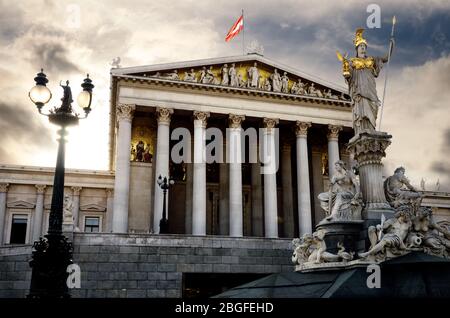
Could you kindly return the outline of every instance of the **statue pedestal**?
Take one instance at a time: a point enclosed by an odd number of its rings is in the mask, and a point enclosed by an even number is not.
[[[324,230],[325,234],[325,240],[327,247],[327,251],[331,253],[336,254],[339,248],[337,246],[338,243],[342,243],[345,248],[345,251],[350,252],[357,252],[365,248],[359,241],[360,239],[360,235],[364,221],[363,220],[341,221],[330,221],[322,220],[316,227],[316,231],[320,230]]]
[[[70,242],[74,242],[73,241],[74,223],[67,223],[63,222],[62,229],[63,235],[68,238]]]
[[[382,175],[382,170],[383,166],[381,162],[382,158],[386,156],[385,152],[386,148],[390,145],[392,136],[384,132],[372,131],[368,132],[362,132],[349,140],[348,150],[354,154],[354,159],[358,162],[360,185],[365,206],[362,212],[362,219],[368,222],[366,227],[370,225],[378,224],[383,212],[387,219],[393,216],[394,212],[385,198]]]
[[[348,150],[354,154],[354,159],[358,162],[360,186],[365,205],[361,215],[364,222],[360,238],[363,246],[365,241],[366,248],[370,246],[368,238],[367,231],[369,226],[379,225],[382,213],[388,219],[393,217],[394,211],[387,201],[385,196],[383,183],[382,172],[383,166],[381,162],[382,158],[386,156],[385,150],[390,145],[392,136],[384,132],[372,131],[368,132],[362,132],[350,139],[348,146]]]

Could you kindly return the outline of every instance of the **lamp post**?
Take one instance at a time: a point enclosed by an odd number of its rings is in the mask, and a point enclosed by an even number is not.
[[[168,190],[170,186],[174,184],[174,180],[172,179],[167,180],[167,177],[162,178],[161,174],[158,178],[157,182],[160,187],[163,191],[163,209],[162,218],[160,221],[160,234],[167,234],[168,232],[168,220],[166,216],[166,195]]]
[[[50,101],[52,94],[46,86],[48,80],[42,69],[34,79],[37,84],[29,91],[29,97],[37,107],[40,114],[48,117],[50,123],[60,126],[58,144],[58,151],[54,179],[48,233],[33,244],[32,260],[30,262],[32,273],[29,298],[66,298],[70,297],[66,281],[68,276],[67,266],[72,264],[73,245],[62,233],[65,165],[65,138],[67,134],[67,127],[78,124],[79,119],[85,119],[91,110],[92,90],[94,86],[88,74],[81,85],[83,90],[79,95],[77,101],[79,105],[84,111],[84,118],[73,111],[71,103],[73,102],[68,80],[64,86],[60,84],[64,92],[61,106],[52,108],[47,114],[42,111],[43,106]]]

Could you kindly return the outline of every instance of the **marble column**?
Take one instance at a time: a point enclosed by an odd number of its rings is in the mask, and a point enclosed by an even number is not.
[[[192,234],[195,235],[206,235],[206,151],[206,129],[207,119],[209,116],[209,112],[194,111],[194,154],[193,189]]]
[[[293,205],[292,180],[291,157],[291,145],[288,143],[283,143],[281,150],[281,172],[282,184],[283,206],[283,221],[284,237],[288,237],[290,238],[294,237],[294,223],[293,216],[294,212]]]
[[[159,176],[165,177],[169,177],[170,135],[170,126],[171,114],[173,113],[173,109],[163,108],[157,108],[156,113],[158,126],[157,131],[157,138],[156,157],[155,166],[156,164],[154,179],[155,179],[154,190],[154,199],[153,222],[153,233],[158,234],[160,230],[159,225],[162,218],[163,200],[163,191],[157,183]],[[170,223],[170,217],[168,214],[169,191],[166,195],[166,216]]]
[[[340,161],[339,154],[339,146],[338,141],[339,133],[342,129],[342,126],[330,125],[328,125],[329,132],[327,136],[328,138],[328,158],[329,176],[331,181],[331,178],[334,174],[334,168],[335,164],[339,159]]]
[[[4,230],[6,226],[5,226],[6,206],[6,198],[9,185],[8,183],[0,183],[0,245],[2,245],[4,241]]]
[[[359,178],[361,191],[365,205],[362,213],[362,217],[366,222],[365,227],[369,225],[373,225],[380,220],[381,215],[384,213],[387,219],[393,216],[394,211],[387,202],[384,191],[382,174],[383,168],[382,160],[386,155],[386,148],[390,145],[392,136],[384,132],[372,131],[374,132],[361,132],[349,141],[348,149],[353,155],[358,164]]]
[[[46,185],[38,184],[40,185],[35,185],[36,189],[36,193],[37,193],[35,210],[33,223],[32,234],[32,242],[38,241],[40,237],[42,234],[42,226],[44,211],[44,197]]]
[[[219,223],[220,235],[229,235],[229,197],[230,199],[229,192],[229,169],[227,155],[226,157],[227,152],[226,150],[228,141],[226,140],[223,145],[223,163],[220,163],[219,180]]]
[[[258,147],[258,143],[254,143],[249,145],[250,152],[254,151],[257,155],[257,162],[251,164],[251,181],[252,217],[252,236],[262,237],[264,235],[263,220],[263,201],[261,173],[261,165],[259,160]]]
[[[72,187],[73,195],[73,199],[72,197],[73,203],[73,216],[74,222],[73,227],[75,231],[78,227],[79,223],[79,218],[80,198],[80,193],[82,189],[82,187]]]
[[[135,105],[123,104],[118,104],[116,114],[118,123],[117,136],[117,146],[115,172],[114,195],[113,233],[126,233],[128,230],[128,218],[129,196],[130,170],[130,156],[132,119],[134,114]]]
[[[245,117],[246,116],[230,114],[229,117],[229,141],[228,143],[230,148],[229,153],[229,206],[230,214],[229,212],[230,236],[235,237],[243,237],[243,210],[242,187],[242,171],[241,167],[242,159],[242,153],[241,149],[242,143],[241,136],[242,138],[242,131],[241,124]]]
[[[114,194],[114,190],[110,188],[106,188],[108,189],[105,189],[106,193],[106,228],[105,232],[110,233],[112,232],[113,212],[114,214],[113,208]]]
[[[325,216],[325,211],[321,207],[318,197],[320,193],[324,192],[324,186],[322,166],[322,152],[324,152],[324,149],[322,149],[318,146],[313,145],[311,151],[311,163],[312,173],[311,173],[313,180],[313,186],[311,190],[312,194],[313,202],[313,214],[315,223],[313,223],[313,227],[319,223]]]
[[[265,237],[274,238],[278,238],[278,222],[277,199],[277,194],[276,173],[277,169],[276,154],[278,150],[275,141],[275,127],[278,123],[278,119],[264,118],[263,122],[264,126],[263,154],[264,172],[264,213],[265,233]]]
[[[193,166],[192,162],[188,162],[190,163],[186,163],[186,182],[185,180],[186,188],[186,195],[185,216],[185,234],[192,234],[192,209],[193,203],[192,199],[193,191]]]
[[[309,172],[308,153],[307,136],[308,128],[311,127],[311,123],[296,121],[296,141],[297,151],[296,155],[297,163],[297,175],[298,209],[299,233],[300,238],[303,234],[312,233],[312,217],[310,197],[310,179]]]

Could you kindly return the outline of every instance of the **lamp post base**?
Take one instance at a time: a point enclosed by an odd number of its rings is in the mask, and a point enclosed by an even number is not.
[[[168,220],[163,218],[163,219],[160,220],[160,234],[167,234],[169,231],[169,227]]]
[[[30,293],[26,298],[71,298],[67,284],[68,273],[67,272],[67,267],[74,262],[72,260],[73,248],[72,243],[64,236],[60,234],[49,234],[35,242],[33,247],[32,258],[30,265],[32,268],[32,275],[31,280]]]

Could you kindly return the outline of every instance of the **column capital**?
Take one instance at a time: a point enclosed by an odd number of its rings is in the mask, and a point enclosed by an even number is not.
[[[76,186],[72,187],[71,188],[73,192],[73,195],[78,196],[79,196],[82,189],[82,187]]]
[[[45,192],[45,188],[46,190],[47,185],[41,184],[36,184],[35,187],[38,195],[39,194],[44,194]]]
[[[0,193],[6,193],[8,190],[9,184],[7,183],[0,183]]]
[[[263,127],[267,129],[269,133],[279,122],[279,119],[275,118],[263,118]]]
[[[229,114],[229,127],[232,128],[241,128],[241,125],[244,120],[245,120],[245,116],[243,115]]]
[[[307,137],[308,130],[311,126],[312,125],[310,122],[306,122],[296,121],[296,125],[295,129],[296,137]]]
[[[170,108],[157,107],[156,109],[157,119],[158,124],[162,124],[169,125],[170,123],[172,113],[173,115],[174,110]]]
[[[206,128],[207,120],[207,119],[210,115],[210,113],[209,112],[195,111],[193,112],[194,120],[198,120],[201,121],[201,124],[203,128]]]
[[[114,189],[110,188],[106,188],[105,191],[107,195],[107,198],[109,198],[113,197],[114,193]]]
[[[120,104],[117,104],[116,115],[117,117],[117,121],[127,121],[131,122],[132,119],[134,115],[134,113],[136,106],[133,104],[124,104],[118,103]]]
[[[343,130],[343,127],[338,125],[333,125],[329,124],[328,127],[329,132],[327,136],[329,140],[338,140],[339,132]]]

